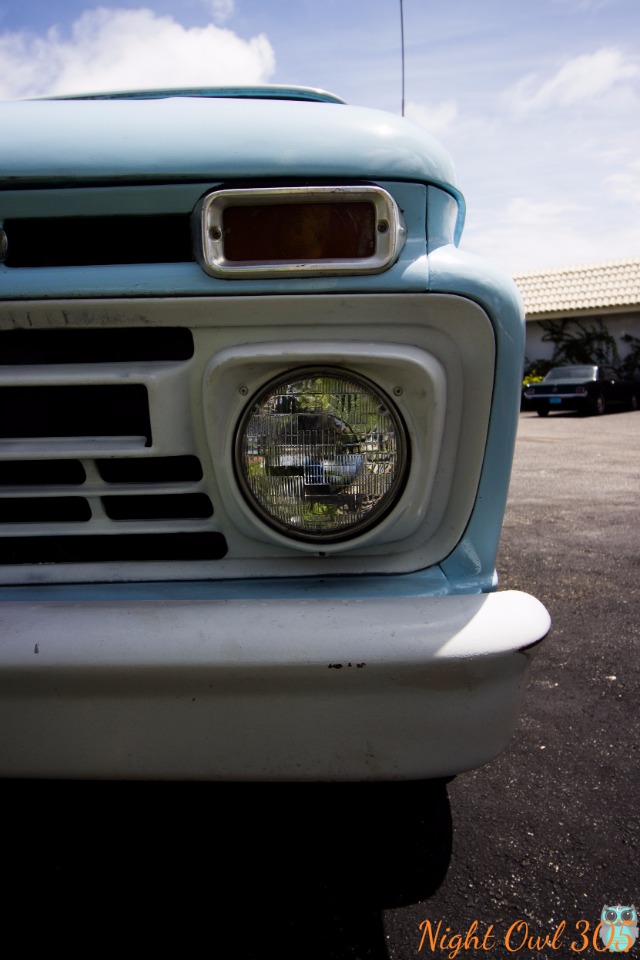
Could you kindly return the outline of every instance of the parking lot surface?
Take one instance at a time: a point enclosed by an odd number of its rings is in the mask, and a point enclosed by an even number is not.
[[[453,853],[445,881],[430,900],[386,914],[391,957],[406,958],[433,953],[426,943],[418,954],[415,926],[429,917],[465,934],[475,919],[481,931],[493,924],[497,940],[490,956],[509,956],[503,940],[512,924],[522,919],[534,939],[513,952],[519,957],[597,955],[591,937],[604,903],[637,903],[640,899],[639,803],[640,745],[638,642],[640,638],[640,414],[632,412],[585,418],[567,414],[542,419],[531,413],[521,414],[513,476],[498,562],[501,588],[526,589],[543,601],[552,615],[552,632],[533,663],[529,688],[518,732],[505,754],[481,770],[457,778],[448,788],[453,824]],[[555,948],[536,949],[536,938],[551,937],[563,921],[567,924]],[[589,922],[588,946],[583,940],[580,919]],[[511,948],[521,943],[524,927],[508,941]]]

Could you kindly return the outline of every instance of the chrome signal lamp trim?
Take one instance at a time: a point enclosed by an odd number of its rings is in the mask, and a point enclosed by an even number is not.
[[[213,276],[223,278],[303,277],[346,274],[353,275],[382,273],[396,261],[405,243],[406,231],[398,205],[388,192],[378,186],[319,186],[264,188],[214,191],[203,198],[194,211],[193,228],[196,257],[203,270]]]

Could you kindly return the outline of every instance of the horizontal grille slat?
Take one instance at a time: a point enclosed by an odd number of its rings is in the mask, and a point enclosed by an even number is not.
[[[190,359],[194,354],[193,334],[186,328],[127,328],[123,329],[31,330],[15,330],[3,331],[0,335],[0,366],[36,366],[41,365],[140,362],[179,361]]]
[[[163,263],[189,262],[194,260],[189,215],[169,215],[77,217],[6,219],[4,225],[8,248],[5,265],[10,268],[80,266],[114,264]]]
[[[107,536],[66,536],[6,537],[0,543],[0,565],[55,564],[118,562],[155,562],[223,559],[227,551],[225,538],[219,533],[124,534]]]
[[[203,474],[199,459],[194,456],[176,456],[174,457],[134,458],[101,460],[96,460],[96,465],[102,479],[108,483],[117,484],[191,482],[201,481]]]
[[[0,499],[0,524],[25,523],[35,523],[88,522],[91,518],[91,510],[87,501],[81,497],[32,497],[26,498],[10,497]]]
[[[144,436],[147,445],[151,445],[151,429],[146,385],[138,384],[113,385],[27,386],[6,386],[0,388],[0,438],[8,439],[26,438]]]
[[[213,515],[213,510],[210,499],[204,494],[173,494],[163,495],[157,494],[144,496],[140,495],[104,496],[102,501],[106,514],[110,519],[119,520],[193,519],[205,519]]]
[[[74,460],[17,460],[0,462],[0,487],[30,487],[83,484],[86,479],[86,473],[80,461]]]

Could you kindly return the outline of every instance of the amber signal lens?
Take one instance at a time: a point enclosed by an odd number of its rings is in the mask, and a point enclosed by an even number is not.
[[[322,260],[365,259],[374,256],[376,249],[376,212],[373,203],[359,202],[322,202],[242,205],[225,207],[223,218],[223,239],[225,260],[235,262],[314,261]]]

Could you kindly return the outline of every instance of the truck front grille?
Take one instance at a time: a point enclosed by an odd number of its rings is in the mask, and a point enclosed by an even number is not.
[[[147,577],[161,576],[161,565],[222,559],[228,550],[218,526],[200,453],[194,444],[189,403],[189,370],[194,351],[193,334],[188,328],[134,328],[102,327],[98,329],[14,329],[0,332],[0,570],[18,572],[9,580],[23,581],[27,567],[33,571],[26,579],[41,578],[57,565],[111,565],[107,579],[118,579],[141,575],[131,569],[137,563],[145,563]],[[167,417],[167,403],[178,411],[175,418]],[[178,576],[189,576],[187,568]]]

